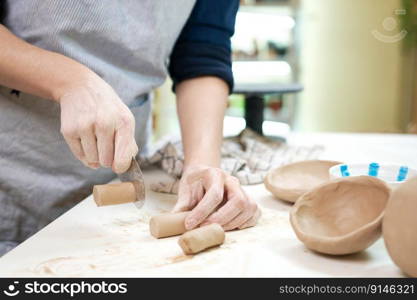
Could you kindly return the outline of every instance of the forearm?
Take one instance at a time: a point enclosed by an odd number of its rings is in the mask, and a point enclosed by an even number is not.
[[[58,101],[61,95],[72,86],[82,82],[87,81],[94,77],[94,73],[81,64],[71,59],[60,54],[44,50],[34,46],[13,35],[6,27],[0,24],[0,85],[5,86],[38,96],[44,98]]]
[[[180,122],[182,139],[184,149],[185,163],[186,167],[193,165],[204,165],[216,167],[220,167],[220,160],[223,131],[223,122],[227,101],[229,89],[226,83],[222,80],[215,77],[200,77],[183,81],[176,87],[177,99],[177,108]]]

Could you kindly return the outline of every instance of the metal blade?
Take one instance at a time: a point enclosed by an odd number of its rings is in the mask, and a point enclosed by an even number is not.
[[[134,203],[138,209],[142,207],[144,205],[145,199],[145,187],[144,178],[142,172],[136,159],[132,157],[132,162],[130,167],[129,168],[125,173],[119,174],[119,179],[123,182],[131,182],[134,184],[136,192],[136,200]]]

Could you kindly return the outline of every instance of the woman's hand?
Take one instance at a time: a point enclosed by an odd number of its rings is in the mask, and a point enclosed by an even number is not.
[[[32,45],[17,37],[0,23],[0,84],[14,89],[59,102],[61,106],[61,132],[75,156],[89,167],[96,168],[100,166],[111,167],[118,173],[125,171],[130,165],[132,157],[139,151],[134,138],[135,121],[133,115],[108,84],[87,67],[74,60],[63,55],[42,49]]]
[[[130,110],[121,100],[110,86],[106,82],[93,73],[84,83],[79,83],[75,86],[62,93],[58,100],[61,107],[61,132],[74,155],[87,166],[94,168],[101,166],[106,167],[112,167],[115,172],[119,173],[123,172],[129,168],[131,160],[138,152],[138,147],[134,138],[135,120]]]
[[[188,231],[200,225],[206,225],[212,223],[219,223],[225,230],[242,229],[256,225],[261,213],[256,203],[247,196],[241,187],[238,179],[227,174],[222,169],[199,165],[199,166],[188,167],[184,172],[180,182],[178,194],[178,200],[173,212],[192,210],[185,220],[185,225]]]
[[[176,88],[178,113],[180,121],[182,138],[184,149],[184,171],[179,185],[178,196],[178,201],[174,209],[174,212],[192,210],[185,220],[185,225],[188,230],[211,223],[218,223],[226,230],[241,229],[255,225],[261,213],[255,202],[246,195],[236,178],[227,174],[219,168],[221,156],[220,152],[222,141],[222,127],[224,115],[227,104],[229,89],[227,84],[222,79],[211,76],[205,76],[182,81]]]

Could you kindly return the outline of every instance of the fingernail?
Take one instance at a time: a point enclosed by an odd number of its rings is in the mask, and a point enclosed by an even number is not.
[[[99,164],[97,163],[88,163],[88,167],[89,166],[94,169],[98,169],[99,168]]]
[[[187,211],[181,206],[177,206],[179,207],[174,207],[173,212],[180,212]]]
[[[116,167],[113,167],[113,168],[115,172],[116,173],[118,174],[126,172],[128,170],[129,166],[128,164],[124,165],[126,164],[120,164]]]
[[[105,168],[111,168],[112,164],[113,163],[105,162],[101,165]]]
[[[118,174],[120,174],[124,172],[119,168],[113,167],[113,171]]]
[[[177,213],[175,212],[180,212],[180,211],[179,207],[175,206],[172,210],[172,212]]]
[[[187,229],[190,229],[195,227],[196,223],[197,223],[195,219],[188,219],[187,221],[186,219],[185,225]]]

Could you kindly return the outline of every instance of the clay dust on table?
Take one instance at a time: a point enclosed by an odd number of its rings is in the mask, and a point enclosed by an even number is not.
[[[247,244],[262,240],[270,235],[271,231],[276,232],[281,226],[288,226],[288,220],[284,221],[282,213],[269,209],[263,209],[263,215],[258,225],[244,230],[232,232],[227,237],[225,243],[221,247],[217,247],[197,255],[180,255],[181,249],[177,244],[177,238],[170,238],[157,241],[152,238],[148,232],[143,232],[144,229],[149,230],[148,225],[144,226],[143,222],[138,220],[138,216],[133,215],[126,219],[102,225],[112,227],[105,237],[108,241],[117,236],[119,240],[100,245],[100,248],[90,249],[84,249],[82,254],[56,257],[43,261],[29,268],[29,272],[37,276],[45,276],[76,277],[119,274],[136,274],[158,269],[162,267],[174,266],[179,268],[177,272],[194,270],[197,272],[204,269],[209,264],[215,264],[222,261],[222,257],[230,255],[231,251],[237,250]],[[158,246],[150,249],[148,242],[153,242],[154,246],[158,241]],[[128,232],[121,230],[126,228]]]

